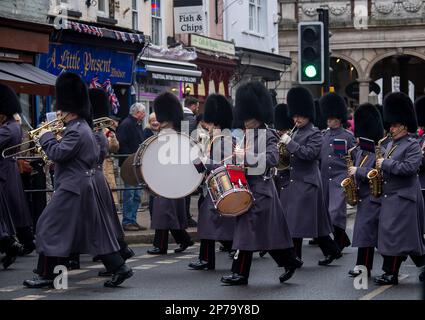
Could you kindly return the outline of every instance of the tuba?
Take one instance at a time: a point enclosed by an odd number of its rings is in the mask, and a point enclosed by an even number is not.
[[[382,192],[382,185],[383,179],[381,169],[376,166],[375,169],[370,170],[367,174],[367,177],[369,181],[369,185],[371,194],[375,197],[378,198],[381,196]],[[390,137],[390,134],[379,140],[379,141],[377,146],[375,150],[376,159],[378,159],[382,157],[382,149],[381,145],[386,139]]]
[[[357,188],[355,178],[356,177],[352,176],[344,179],[341,183],[341,187],[343,188],[346,195],[346,200],[349,205],[354,206],[357,204],[358,200]],[[352,151],[357,147],[354,147],[350,149],[349,148],[346,158],[347,169],[353,166],[353,162],[351,157]]]
[[[279,157],[279,161],[277,166],[277,170],[280,171],[286,170],[289,168],[290,164],[290,158],[291,158],[290,154],[286,148],[286,145],[283,143],[279,142],[278,145]],[[295,129],[296,129],[296,126],[294,126],[290,132],[289,135],[291,138],[293,134]]]

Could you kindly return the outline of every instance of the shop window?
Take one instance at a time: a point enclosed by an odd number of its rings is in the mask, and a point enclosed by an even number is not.
[[[98,4],[98,11],[100,15],[104,16],[108,16],[108,1],[106,0],[97,0]]]
[[[224,96],[225,96],[225,86],[223,81],[222,80],[219,84],[219,94],[220,94]]]
[[[214,81],[212,80],[210,80],[209,83],[209,94],[211,94],[216,93]]]
[[[205,88],[205,84],[202,78],[200,82],[198,85],[198,96],[205,96],[205,92],[206,92]]]
[[[151,8],[152,30],[152,42],[156,45],[161,45],[162,43],[162,24],[161,5],[161,1],[159,0],[151,0]]]

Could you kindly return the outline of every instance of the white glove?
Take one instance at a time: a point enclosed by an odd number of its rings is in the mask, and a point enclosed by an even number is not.
[[[378,168],[382,168],[382,163],[384,162],[384,158],[380,158],[376,160],[376,164]]]
[[[291,139],[291,137],[287,134],[286,133],[280,138],[280,142],[286,145],[290,143]]]
[[[353,167],[353,166],[349,168],[348,171],[348,172],[350,176],[354,176],[355,175],[357,171],[357,167]]]

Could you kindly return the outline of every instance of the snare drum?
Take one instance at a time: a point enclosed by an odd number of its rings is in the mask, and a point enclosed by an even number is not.
[[[248,211],[251,207],[253,203],[253,196],[248,185],[243,167],[234,165],[227,165],[218,168],[210,173],[206,181],[207,187],[215,208],[219,211],[219,213],[225,216],[238,216]]]

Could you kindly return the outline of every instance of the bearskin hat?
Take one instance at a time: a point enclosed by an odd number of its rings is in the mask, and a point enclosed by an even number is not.
[[[110,116],[111,104],[110,105],[108,94],[103,90],[99,88],[92,88],[94,89],[89,89],[89,95],[92,111],[92,115],[94,119],[100,118],[103,117],[108,117]]]
[[[293,117],[296,115],[304,117],[309,118],[311,122],[315,122],[315,111],[313,97],[310,91],[303,87],[294,87],[289,90],[287,96],[287,100],[289,111],[289,116]]]
[[[0,83],[0,114],[2,114],[8,117],[12,116],[16,113],[20,113],[22,112],[20,102],[18,97],[13,89],[6,85]]]
[[[284,130],[291,129],[294,127],[294,123],[293,119],[288,116],[288,108],[287,104],[281,103],[283,104],[279,104],[275,107],[274,114],[274,126],[276,130]]]
[[[91,118],[90,102],[89,98],[88,89],[85,83],[78,74],[68,72],[60,74],[56,81],[56,109],[61,111],[74,113],[87,120]]]
[[[330,118],[336,118],[341,120],[342,124],[345,124],[347,121],[347,107],[345,102],[343,98],[339,94],[335,93],[328,93],[322,97],[319,101],[320,109],[324,119],[328,120]]]
[[[425,96],[422,96],[415,100],[414,106],[417,118],[418,124],[419,126],[424,127],[425,127]]]
[[[383,106],[384,121],[389,125],[396,123],[401,123],[399,124],[405,125],[410,133],[416,133],[417,129],[417,121],[412,101],[405,93],[399,92],[394,92],[389,94],[385,97]]]
[[[205,102],[204,109],[204,121],[210,123],[214,123],[214,125],[218,125],[222,129],[226,129],[224,128],[230,129],[232,125],[233,117],[232,107],[230,103],[224,96],[217,94],[212,94],[207,97]]]
[[[321,111],[319,101],[319,99],[315,99],[314,101],[315,111],[315,117],[314,124],[319,130],[323,130],[327,129],[327,119],[324,118]]]
[[[237,89],[235,103],[236,116],[239,120],[244,121],[251,119],[255,119],[264,123],[271,124],[273,123],[273,105],[272,98],[269,91],[267,89],[261,82],[256,81],[244,84]]]
[[[378,109],[373,105],[369,103],[364,103],[358,107],[354,114],[354,120],[355,126],[354,133],[357,138],[361,137],[373,140],[377,143],[384,135],[384,130],[382,118],[380,113]]]
[[[172,122],[174,130],[181,131],[181,122],[183,119],[183,109],[181,104],[177,97],[173,93],[166,92],[159,95],[154,101],[154,110],[158,122]]]

